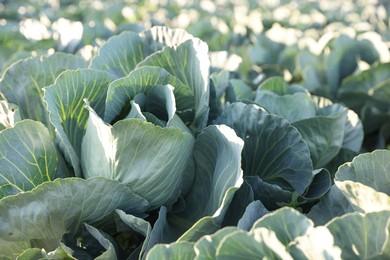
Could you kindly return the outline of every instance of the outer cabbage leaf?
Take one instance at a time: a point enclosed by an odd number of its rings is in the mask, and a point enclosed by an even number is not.
[[[384,150],[377,150],[372,153],[362,154],[354,158],[354,159],[351,163],[347,163],[340,167],[336,175],[335,182],[338,188],[342,191],[344,195],[350,202],[357,211],[368,212],[383,210],[390,210],[390,191],[389,187],[390,183],[390,151]]]
[[[48,129],[40,122],[29,120],[24,120],[19,122],[12,128],[8,128],[0,133],[0,167],[1,171],[0,176],[0,198],[30,190],[42,183],[47,181],[51,181],[59,177],[69,177],[67,169],[61,160],[63,160],[61,156],[57,150],[54,142],[51,138]]]
[[[54,84],[46,88],[44,98],[47,104],[50,120],[55,129],[56,139],[61,150],[67,161],[73,168],[77,177],[82,177],[80,166],[81,142],[86,129],[88,118],[88,112],[84,107],[84,103],[83,99],[88,99],[91,105],[99,115],[103,115],[104,111],[104,103],[106,96],[107,88],[112,79],[108,73],[89,69],[72,71],[66,71],[59,76]]]
[[[237,227],[244,230],[249,231],[256,221],[267,214],[269,212],[259,200],[255,201],[254,201],[248,205],[242,217],[239,221],[237,225]]]
[[[358,74],[350,77],[343,81],[343,83],[340,87],[338,94],[338,99],[344,103],[350,108],[359,113],[361,109],[367,102],[371,100],[369,93],[371,89],[376,89],[382,83],[390,78],[390,63],[383,63],[374,65],[369,69]]]
[[[134,32],[124,32],[116,36],[111,37],[99,50],[98,54],[91,60],[90,68],[105,71],[111,74],[116,78],[120,78],[125,76],[136,67],[137,64],[153,52],[149,45],[145,44],[144,39],[140,37],[140,35]]]
[[[251,186],[244,180],[244,181],[240,187],[235,193],[230,205],[223,222],[223,226],[237,226],[239,221],[247,210],[248,205],[254,201],[254,194]]]
[[[195,255],[195,253],[193,247],[194,243],[183,241],[184,242],[180,242],[169,244],[170,245],[163,244],[155,246],[147,255],[146,259],[154,260],[190,260],[194,259]]]
[[[336,181],[336,186],[341,190],[344,195],[348,200],[353,208],[357,211],[365,213],[386,210],[390,210],[390,196],[386,195],[385,193],[379,192],[372,188],[358,182],[348,181],[349,180],[340,182]]]
[[[244,231],[239,230],[228,235],[222,240],[218,246],[216,253],[216,259],[256,259],[260,258],[273,259],[293,259],[287,252],[285,247],[277,238],[274,232],[265,228],[258,228],[249,233]]]
[[[390,211],[381,211],[379,212],[374,212],[363,215],[359,213],[352,213],[335,219],[328,223],[326,226],[331,232],[334,237],[335,244],[341,248],[342,252],[342,258],[345,259],[359,259],[357,258],[365,259],[382,256],[389,239]]]
[[[327,71],[327,80],[329,84],[332,95],[336,95],[338,87],[343,79],[347,76],[353,73],[357,67],[357,58],[359,54],[359,49],[358,40],[349,38],[347,35],[341,35],[332,41],[331,42],[331,51],[329,55],[326,60]]]
[[[112,126],[106,124],[89,106],[89,121],[85,136],[82,143],[81,153],[82,167],[85,178],[97,176],[103,176],[109,179],[115,179],[127,185],[137,194],[148,200],[150,204],[150,209],[154,209],[164,205],[170,208],[178,197],[180,193],[183,172],[191,156],[194,140],[191,135],[173,127],[164,128],[136,119],[127,119],[119,121]]]
[[[189,241],[194,242],[198,240],[203,236],[212,234],[219,230],[222,226],[226,213],[234,195],[238,188],[234,187],[230,187],[227,191],[221,204],[217,211],[211,216],[207,216],[200,219],[181,236],[177,241]],[[180,217],[178,220],[182,220]]]
[[[241,153],[243,145],[243,141],[238,137],[232,129],[224,125],[218,126],[213,125],[206,128],[198,137],[195,143],[193,155],[194,154],[196,169],[194,182],[191,190],[186,198],[186,209],[181,215],[187,219],[195,221],[204,216],[210,216],[214,214],[220,206],[228,189],[232,187],[238,187],[242,184]]]
[[[278,115],[286,119],[291,123],[301,120],[310,118],[315,116],[316,112],[315,106],[310,97],[307,93],[296,93],[289,95],[279,96],[271,92],[265,91],[257,91],[255,102],[266,109],[269,113]]]
[[[197,241],[194,246],[194,248],[196,255],[196,259],[199,260],[211,260],[215,259],[217,248],[219,244],[225,237],[226,236],[238,230],[236,227],[226,227],[220,230],[219,230],[213,234],[204,236]]]
[[[21,118],[26,120],[27,118],[40,121],[48,125],[47,112],[42,97],[43,97],[43,93],[42,89],[46,86],[53,84],[57,76],[64,71],[70,69],[74,69],[86,67],[87,63],[80,57],[74,55],[62,53],[56,53],[50,56],[32,57],[15,63],[6,70],[0,83],[0,91],[4,94],[8,101],[19,106]]]
[[[367,186],[371,187],[377,191],[385,193],[390,196],[390,151],[386,150],[377,150],[371,153],[362,154],[354,158],[354,159],[351,163],[347,163],[340,167],[336,174],[335,181],[340,182],[344,181],[349,180],[363,184]]]
[[[245,176],[259,176],[263,181],[280,186],[282,189],[296,191],[301,195],[310,183],[312,179],[312,166],[308,147],[297,130],[288,123],[288,121],[278,116],[269,114],[256,105],[246,105],[238,102],[226,105],[224,112],[215,122],[226,124],[234,129],[239,137],[244,140],[244,148],[242,154],[242,166]]]
[[[132,32],[124,32],[117,36],[111,37],[100,49],[98,55],[92,59],[90,67],[95,69],[104,70],[112,74],[117,78],[118,78],[128,75],[137,65],[141,61],[151,54],[162,49],[165,46],[176,46],[185,41],[194,37],[181,29],[170,29],[166,27],[156,26],[139,34]]]
[[[4,198],[0,200],[0,238],[9,241],[28,241],[32,239],[39,240],[60,240],[63,234],[68,233],[76,233],[84,222],[99,227],[103,227],[107,226],[114,213],[115,209],[120,209],[124,211],[135,215],[144,216],[144,213],[149,206],[147,201],[137,195],[126,186],[114,180],[109,180],[99,177],[86,180],[77,178],[57,179],[52,182],[46,182],[38,186],[33,190]]]
[[[317,116],[292,123],[298,130],[307,144],[309,148],[314,167],[315,168],[319,168],[323,167],[333,159],[338,153],[343,143],[344,135],[344,131],[346,123],[348,110],[344,107],[338,104],[334,104],[317,110]]]
[[[199,135],[194,148],[194,155],[196,168],[195,179],[191,190],[185,199],[186,203],[186,210],[178,215],[176,222],[184,221],[187,224],[186,231],[179,239],[179,241],[197,241],[201,236],[211,234],[221,228],[224,219],[234,195],[243,182],[242,175],[242,171],[240,165],[243,142],[235,133],[232,129],[224,125],[219,126],[213,125],[208,127]],[[191,224],[196,221],[194,225]]]
[[[273,231],[278,239],[282,244],[287,245],[298,237],[306,234],[314,225],[312,221],[296,210],[288,207],[285,207],[273,212],[266,215],[262,218],[255,222],[250,232],[262,227]]]
[[[331,233],[326,227],[321,226],[311,229],[302,236],[297,237],[294,241],[289,244],[288,252],[291,254],[294,259],[321,259],[325,260],[328,259],[341,260],[341,249],[334,245],[334,239]]]

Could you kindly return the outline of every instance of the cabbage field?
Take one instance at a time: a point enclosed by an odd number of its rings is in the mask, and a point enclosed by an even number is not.
[[[390,2],[383,0],[263,0],[171,0],[110,0],[0,0],[0,259],[300,259],[390,259]]]

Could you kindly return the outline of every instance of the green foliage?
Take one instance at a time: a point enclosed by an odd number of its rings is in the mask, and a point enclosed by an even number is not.
[[[260,5],[255,1],[215,3],[211,1],[105,1],[25,1],[0,1],[0,259],[258,259],[385,259],[390,257],[390,150],[378,150],[388,147],[390,138],[389,8],[384,2],[374,6],[367,1],[319,2],[266,1]]]

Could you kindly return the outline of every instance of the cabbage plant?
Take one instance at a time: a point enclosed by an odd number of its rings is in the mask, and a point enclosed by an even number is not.
[[[325,258],[388,257],[389,213],[388,202],[388,150],[359,156],[335,170],[343,162],[360,151],[362,139],[362,127],[357,115],[344,106],[312,95],[301,87],[288,84],[280,78],[272,78],[253,90],[238,78],[232,79],[226,71],[212,73],[207,44],[183,30],[158,26],[138,33],[126,31],[108,39],[88,62],[76,54],[59,53],[27,58],[14,63],[5,70],[0,82],[2,97],[0,110],[2,129],[0,133],[0,257],[6,259],[75,259],[149,259],[243,257],[262,256],[272,258]],[[374,234],[367,232],[378,224],[380,233]],[[324,238],[324,243],[317,244],[318,237]],[[359,236],[352,235],[358,229]]]

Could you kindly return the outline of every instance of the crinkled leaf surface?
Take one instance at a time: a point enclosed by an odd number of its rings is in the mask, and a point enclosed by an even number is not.
[[[31,191],[20,193],[15,196],[6,197],[0,200],[0,238],[11,241],[24,241],[34,239],[60,239],[64,233],[76,233],[83,223],[88,223],[97,226],[106,225],[113,216],[115,209],[120,209],[126,212],[142,216],[148,207],[148,202],[134,193],[131,189],[115,180],[110,180],[100,177],[85,180],[77,178],[57,179],[52,182],[46,182],[38,186]]]
[[[77,177],[81,177],[80,163],[81,145],[82,139],[85,132],[88,119],[88,111],[84,107],[85,104],[83,99],[88,99],[91,105],[99,115],[103,115],[104,111],[104,103],[108,86],[112,79],[110,75],[102,71],[87,69],[81,70],[67,71],[60,75],[54,84],[46,88],[44,98],[47,104],[50,120],[55,129],[56,137],[57,142],[67,161],[73,167]]]
[[[68,177],[67,169],[59,166],[58,152],[53,140],[52,140],[48,130],[42,123],[28,119],[17,123],[13,128],[8,128],[0,132],[0,198],[30,190],[42,183],[47,181],[51,181],[59,177]]]
[[[191,156],[194,140],[191,135],[173,127],[164,128],[136,119],[128,119],[119,121],[112,126],[105,124],[92,108],[88,107],[89,111],[89,121],[86,133],[82,143],[82,167],[85,178],[97,176],[103,176],[109,179],[115,179],[127,185],[136,193],[149,201],[152,210],[164,205],[170,208],[179,196],[183,172]]]
[[[190,90],[193,94],[195,105],[195,118],[191,128],[201,131],[206,126],[209,108],[209,73],[210,61],[208,55],[208,45],[199,39],[194,38],[178,45],[177,47],[166,47],[160,52],[155,53],[151,55],[142,62],[137,65],[137,67],[146,66],[155,66],[163,68],[176,77],[184,84],[189,87]]]
[[[236,132],[238,136],[244,140],[244,148],[242,154],[242,166],[245,176],[258,176],[264,181],[269,183],[278,185],[284,189],[296,191],[302,194],[312,180],[312,166],[309,151],[307,146],[300,134],[287,120],[275,115],[269,114],[256,105],[247,105],[237,102],[226,106],[224,112],[215,122],[225,124],[233,128]]]
[[[47,86],[53,84],[57,76],[64,71],[70,69],[74,69],[86,67],[87,63],[81,57],[69,54],[61,53],[58,52],[50,56],[32,57],[15,63],[4,72],[3,78],[0,84],[0,91],[4,94],[8,101],[19,106],[20,112],[22,119],[26,119],[28,118],[48,124],[47,114],[43,100],[43,93],[42,89]]]
[[[368,213],[364,215],[359,213],[352,213],[335,219],[328,223],[326,226],[331,232],[334,237],[335,244],[341,248],[342,252],[342,259],[355,259],[360,258],[365,259],[373,257],[378,257],[382,254],[389,239],[389,235],[390,211],[381,211],[377,212]]]

